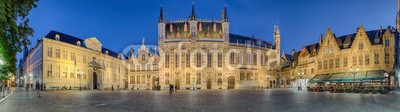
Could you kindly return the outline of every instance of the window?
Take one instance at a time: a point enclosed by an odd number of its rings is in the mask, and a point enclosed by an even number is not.
[[[136,81],[137,79],[136,84],[140,84],[140,76],[137,76],[136,79]]]
[[[190,73],[186,73],[186,84],[191,84],[190,81],[191,76]]]
[[[197,73],[197,79],[196,83],[199,84],[201,84],[201,73]]]
[[[379,55],[380,54],[376,53],[374,55],[374,62],[375,64],[379,64]]]
[[[218,78],[217,84],[220,84],[218,85],[222,84],[222,79],[220,78]]]
[[[151,68],[150,64],[147,64],[147,71],[150,71],[151,69]]]
[[[241,64],[243,63],[242,57],[242,53],[240,51],[238,54],[238,63]]]
[[[166,73],[165,76],[165,84],[169,84],[169,73]]]
[[[231,52],[230,55],[230,63],[233,64],[234,62],[234,57],[235,59],[234,52]]]
[[[385,63],[388,64],[389,62],[389,53],[385,53]]]
[[[52,57],[52,47],[48,47],[48,57]]]
[[[363,65],[363,60],[364,60],[362,55],[360,55],[359,58],[359,65]]]
[[[343,59],[343,67],[347,67],[348,63],[348,59],[349,58],[345,57]]]
[[[240,74],[240,80],[245,80],[246,79],[245,74],[246,73],[242,72]]]
[[[81,54],[78,53],[77,56],[77,62],[82,62],[82,59]]]
[[[251,62],[250,57],[251,57],[250,53],[247,53],[246,60],[246,64],[251,64],[251,63],[250,60]]]
[[[218,67],[222,67],[222,54],[220,53],[218,53]]]
[[[56,49],[56,58],[60,58],[60,49]]]
[[[311,68],[311,74],[314,74],[314,68]]]
[[[145,57],[146,59],[145,54],[141,54],[143,55],[140,57],[142,57],[142,61],[145,61]]]
[[[212,67],[212,54],[210,53],[208,54],[207,55],[207,67]]]
[[[83,55],[83,63],[86,63],[86,55]]]
[[[253,56],[253,65],[257,65],[257,55],[255,53]]]
[[[355,56],[353,56],[353,66],[356,66],[357,64],[357,57]]]
[[[48,65],[47,69],[48,67],[47,73],[47,77],[52,77],[52,64],[48,64]]]
[[[137,65],[137,68],[136,69],[138,72],[141,71],[140,66],[141,65]]]
[[[75,53],[73,52],[71,52],[71,56],[70,57],[72,61],[75,61]]]
[[[178,53],[176,54],[175,55],[175,67],[178,68],[180,67],[180,58]]]
[[[327,60],[324,60],[323,65],[324,63],[323,68],[323,69],[327,69],[328,68],[327,65]]]
[[[202,62],[201,64],[202,61],[202,58],[201,53],[197,53],[196,56],[196,67],[201,67]]]
[[[339,58],[336,58],[335,61],[335,68],[339,68],[339,62],[340,62]]]
[[[247,72],[247,80],[253,80],[253,75],[250,71],[248,74]]]
[[[67,60],[68,58],[68,52],[69,51],[65,50],[63,52],[63,59]]]
[[[153,65],[153,70],[158,70],[158,65],[156,64]]]
[[[263,59],[263,55],[262,54],[260,59],[261,65],[264,65]]]
[[[62,78],[67,78],[67,74],[68,68],[66,67],[64,67],[63,74],[62,73]]]
[[[135,84],[135,76],[130,76],[130,84]]]
[[[390,41],[391,40],[387,39],[385,41],[385,46],[390,46]]]
[[[74,69],[70,69],[70,79],[74,79],[75,77],[75,73]]]
[[[362,50],[363,48],[363,43],[359,43],[359,50]]]
[[[365,54],[365,65],[369,65],[370,61],[369,63],[370,60],[369,59],[369,54]]]
[[[165,68],[169,68],[169,54],[166,54],[165,57]]]
[[[321,70],[322,68],[322,61],[318,61],[318,69]]]
[[[189,53],[187,54],[186,55],[186,67],[188,67],[189,69],[190,65],[190,53]]]
[[[82,74],[84,80],[88,79],[87,78],[87,75],[85,75],[89,72],[84,71]]]
[[[329,59],[329,68],[333,68],[334,67],[333,64],[333,59]]]

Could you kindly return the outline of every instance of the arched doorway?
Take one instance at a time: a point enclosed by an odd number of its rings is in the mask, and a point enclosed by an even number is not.
[[[97,76],[96,72],[93,72],[93,89],[98,89],[97,84]]]
[[[207,89],[211,89],[212,85],[211,84],[211,79],[209,77],[207,80]]]
[[[235,78],[233,76],[229,76],[231,77],[228,77],[228,89],[235,89]]]
[[[180,80],[178,79],[176,79],[175,84],[175,89],[180,89]]]

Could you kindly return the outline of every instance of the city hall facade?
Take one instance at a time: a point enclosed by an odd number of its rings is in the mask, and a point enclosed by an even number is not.
[[[176,89],[230,89],[253,88],[263,88],[272,87],[276,84],[275,77],[272,71],[280,64],[280,35],[278,26],[274,27],[273,35],[274,43],[261,40],[248,36],[244,36],[230,33],[229,29],[230,25],[226,7],[222,9],[221,20],[204,20],[198,19],[193,4],[191,12],[188,18],[184,20],[165,20],[162,6],[160,9],[160,14],[158,24],[158,47],[149,47],[145,45],[143,40],[141,47],[138,50],[130,49],[128,53],[118,52],[102,47],[102,43],[94,37],[83,39],[59,32],[55,31],[51,31],[44,37],[38,41],[37,45],[26,53],[22,62],[24,85],[34,84],[38,82],[44,85],[47,89],[60,88],[74,88],[81,87],[87,89],[109,89],[113,88],[128,89],[154,90],[159,89],[168,89],[170,84],[174,85]]]

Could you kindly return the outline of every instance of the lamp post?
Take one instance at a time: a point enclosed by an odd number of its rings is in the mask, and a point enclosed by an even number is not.
[[[81,85],[82,75],[84,73],[83,70],[81,72],[82,74],[78,74],[78,75],[80,79],[79,87],[79,91],[81,91]],[[77,70],[77,73],[79,73],[79,70]]]
[[[299,82],[298,90],[302,90],[302,77],[304,74],[304,70],[302,73],[301,70],[298,72]]]
[[[356,73],[360,70],[359,69],[357,66],[355,70],[354,71],[352,66],[350,69],[351,74],[352,72],[353,74],[353,87],[355,83],[355,77]]]
[[[195,82],[194,79],[195,81],[195,76],[192,76],[193,82],[193,92],[195,89]]]

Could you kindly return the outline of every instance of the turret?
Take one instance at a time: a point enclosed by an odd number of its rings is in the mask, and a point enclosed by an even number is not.
[[[221,38],[224,38],[226,44],[227,43],[228,45],[229,41],[229,19],[227,14],[227,10],[226,6],[225,6],[222,11],[222,35],[223,37]]]
[[[165,25],[165,20],[164,15],[163,8],[161,5],[160,10],[160,15],[158,25],[158,38],[160,44],[162,40],[166,38],[165,29],[166,23]]]
[[[274,35],[275,47],[279,58],[280,56],[280,35],[279,26],[275,25],[274,28],[274,32],[273,37]]]
[[[195,14],[194,4],[192,4],[192,8],[191,15],[189,17],[190,31],[190,36],[194,39],[198,38],[197,37],[197,26],[198,20],[196,15]]]

